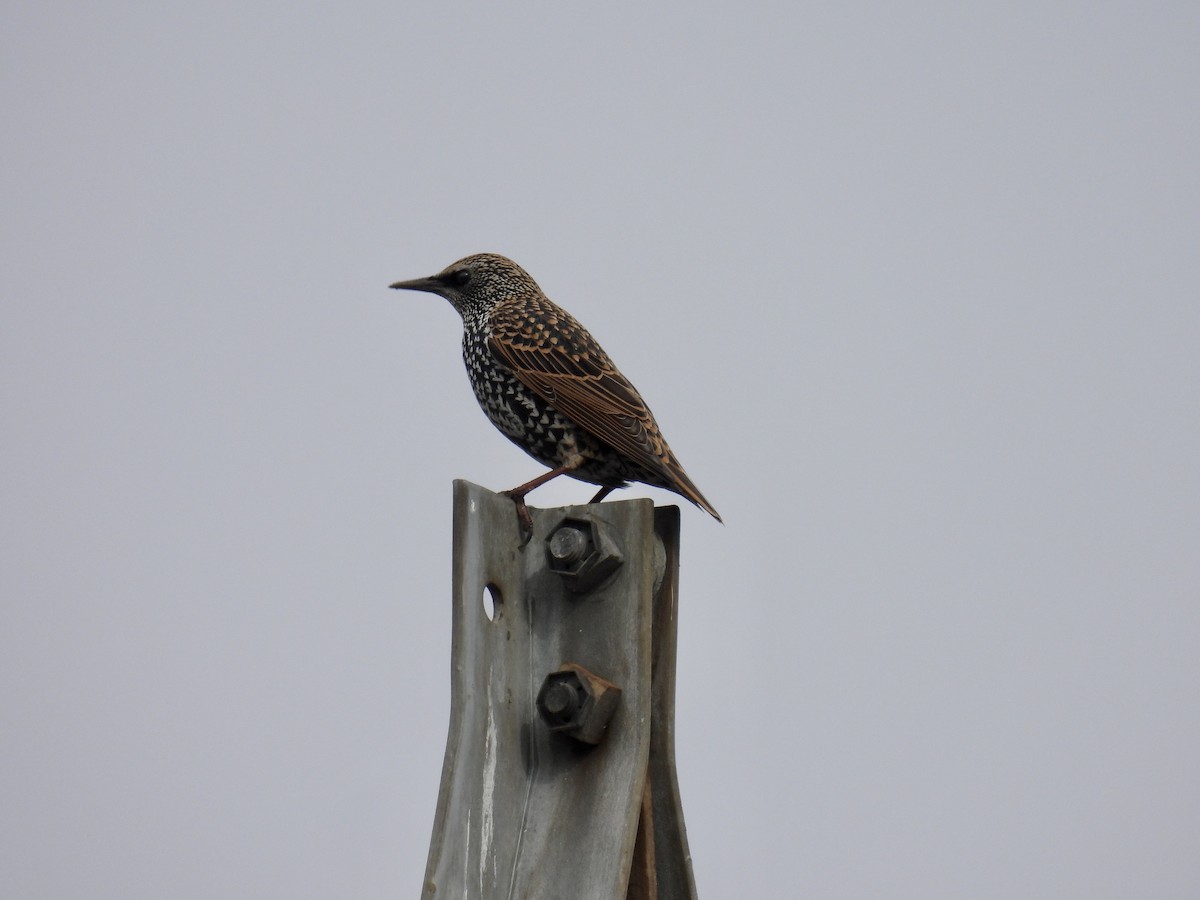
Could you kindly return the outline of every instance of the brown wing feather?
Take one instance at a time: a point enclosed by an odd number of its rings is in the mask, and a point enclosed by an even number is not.
[[[492,311],[490,348],[498,360],[511,369],[519,380],[555,406],[563,415],[637,464],[657,474],[711,514],[719,517],[688,477],[668,447],[650,410],[634,386],[622,375],[592,336],[569,314],[548,300],[525,300],[520,303],[502,303]]]
[[[633,385],[619,372],[593,337],[566,312],[544,301],[532,310],[530,300],[519,304],[502,304],[493,311],[491,319],[491,348],[496,357],[513,371],[517,378],[557,407],[568,418],[634,461],[655,470],[662,469],[664,443],[651,413]]]

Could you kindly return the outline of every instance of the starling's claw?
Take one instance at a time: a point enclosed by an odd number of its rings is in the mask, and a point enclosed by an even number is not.
[[[522,527],[523,534],[522,547],[528,542],[532,536],[533,526],[532,519],[524,499],[529,492],[554,478],[571,471],[570,467],[560,466],[545,473],[513,489],[501,492],[502,495],[507,496],[513,500],[517,508],[518,519]]]
[[[527,544],[532,537],[533,527],[532,517],[524,500],[524,495],[515,493],[514,491],[506,491],[501,494],[510,497],[513,501],[516,508],[517,517],[520,524],[522,533],[521,546]]]

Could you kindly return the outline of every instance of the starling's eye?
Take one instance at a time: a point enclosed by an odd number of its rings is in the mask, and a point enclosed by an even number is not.
[[[472,279],[472,274],[470,270],[466,269],[460,269],[452,274],[451,279],[455,285],[462,287],[466,286]]]

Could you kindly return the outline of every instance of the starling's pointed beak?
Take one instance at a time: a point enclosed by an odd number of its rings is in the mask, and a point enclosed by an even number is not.
[[[411,290],[428,292],[440,294],[444,292],[444,285],[434,277],[427,277],[397,282],[390,285],[391,289]]]

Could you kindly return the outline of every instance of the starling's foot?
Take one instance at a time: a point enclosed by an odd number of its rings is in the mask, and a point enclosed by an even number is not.
[[[518,518],[522,527],[523,535],[522,546],[528,543],[532,535],[533,527],[531,516],[526,506],[524,498],[529,492],[556,477],[572,470],[570,466],[559,466],[513,489],[500,493],[511,498],[516,505]]]
[[[532,536],[533,528],[532,518],[524,499],[524,492],[518,494],[517,490],[501,492],[513,500],[522,534],[520,543],[522,547],[528,543]]]

